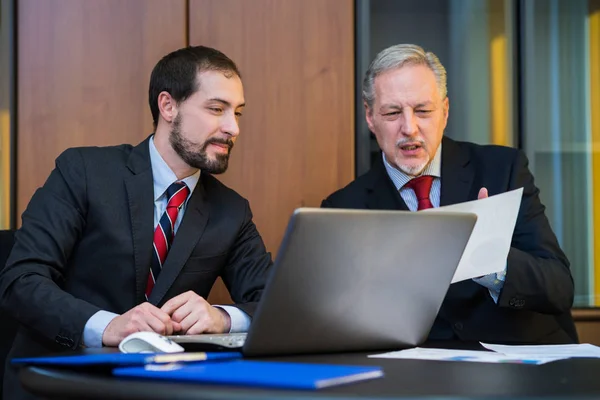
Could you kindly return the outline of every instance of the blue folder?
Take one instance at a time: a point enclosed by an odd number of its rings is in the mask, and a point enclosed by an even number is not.
[[[373,367],[295,363],[242,360],[231,360],[231,361],[188,364],[148,365],[144,367],[133,367],[117,368],[113,370],[113,375],[121,377],[140,378],[154,380],[184,381],[196,383],[202,383],[262,387],[289,389],[316,389],[382,377],[384,373],[380,367]]]
[[[128,366],[154,364],[183,363],[191,363],[207,361],[225,360],[241,358],[242,354],[238,352],[194,352],[190,353],[114,353],[92,354],[65,356],[22,358],[17,358],[10,361],[14,365],[62,366],[60,367],[79,366]]]

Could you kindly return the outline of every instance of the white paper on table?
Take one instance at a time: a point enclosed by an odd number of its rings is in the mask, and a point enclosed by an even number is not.
[[[444,349],[432,348],[417,348],[410,349],[379,354],[369,355],[370,358],[407,359],[447,361],[481,362],[488,363],[508,363],[531,364],[537,365],[565,358],[565,357],[532,356],[522,357],[509,356],[500,353],[483,351]]]
[[[476,214],[478,218],[472,233],[464,251],[452,280],[453,283],[482,276],[501,271],[505,269],[522,197],[523,187],[511,191],[489,197],[484,199],[424,210],[420,212],[466,212]]]
[[[490,350],[512,357],[521,357],[542,356],[569,358],[581,357],[592,358],[600,358],[600,347],[589,344],[552,345],[528,345],[524,346],[520,345],[498,345],[485,343],[481,343],[481,345]]]

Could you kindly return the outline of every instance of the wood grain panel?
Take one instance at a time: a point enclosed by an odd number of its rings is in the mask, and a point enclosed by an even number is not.
[[[64,0],[18,0],[18,179],[17,195],[19,218],[37,187],[43,184],[54,165],[55,158],[67,147],[90,145],[106,145],[141,142],[152,131],[152,121],[147,102],[148,83],[151,69],[161,57],[171,51],[186,45],[187,4],[185,0]]]
[[[600,347],[600,322],[596,321],[582,321],[580,322],[576,322],[576,327],[578,332],[580,343],[589,343]]]
[[[190,45],[207,45],[221,50],[235,61],[241,70],[247,106],[241,121],[241,135],[233,150],[229,171],[221,177],[222,181],[249,199],[257,226],[269,250],[275,254],[292,211],[301,206],[319,206],[323,198],[352,180],[354,168],[354,43],[353,0],[190,0]],[[225,298],[223,287],[215,287],[211,300],[218,301]]]
[[[588,343],[600,346],[600,308],[572,308],[572,314],[581,343]]]

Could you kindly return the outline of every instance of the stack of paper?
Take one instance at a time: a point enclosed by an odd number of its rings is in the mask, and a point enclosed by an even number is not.
[[[411,359],[449,361],[461,361],[495,363],[543,364],[553,361],[577,357],[594,358],[600,358],[600,347],[589,344],[565,345],[551,345],[517,346],[499,345],[480,343],[486,348],[493,351],[454,350],[450,349],[424,348],[416,348],[405,350],[373,355],[368,357],[380,358]]]
[[[485,343],[480,344],[488,349],[498,353],[513,357],[542,357],[540,356],[553,357],[558,359],[575,358],[600,358],[600,347],[588,344],[554,345],[531,345],[527,346],[513,345],[497,345]]]
[[[492,363],[508,363],[531,364],[537,365],[542,364],[559,359],[554,357],[538,356],[523,357],[511,356],[493,352],[485,351],[461,350],[426,348],[417,348],[374,355],[368,357],[381,358],[408,359],[447,361],[462,361]]]

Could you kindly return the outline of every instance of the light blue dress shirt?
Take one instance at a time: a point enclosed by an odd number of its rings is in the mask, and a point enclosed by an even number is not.
[[[150,158],[153,177],[154,199],[154,227],[155,229],[162,215],[166,211],[167,201],[166,190],[173,182],[178,181],[177,177],[173,171],[168,166],[156,148],[152,137],[149,143]],[[108,325],[118,314],[102,310],[94,314],[87,322],[84,328],[83,338],[83,342],[86,347],[102,347],[102,336],[104,331]],[[228,306],[215,306],[221,308],[229,314],[231,321],[231,327],[230,332],[244,332],[248,330],[251,320],[248,315],[236,307]],[[175,222],[174,229],[176,233],[186,211],[187,203],[193,192],[199,180],[200,174],[200,170],[194,174],[182,180],[187,185],[190,190],[190,194],[181,209]]]
[[[382,153],[383,160],[385,168],[388,174],[410,211],[417,211],[418,207],[418,202],[416,194],[412,189],[404,186],[411,180],[415,178],[393,167],[387,160],[384,154]],[[441,189],[441,152],[442,146],[441,143],[432,161],[424,170],[420,175],[429,175],[434,177],[430,191],[430,201],[434,207],[440,207]],[[498,302],[499,295],[504,283],[506,274],[506,268],[502,271],[473,279],[477,283],[487,288],[494,302]]]

